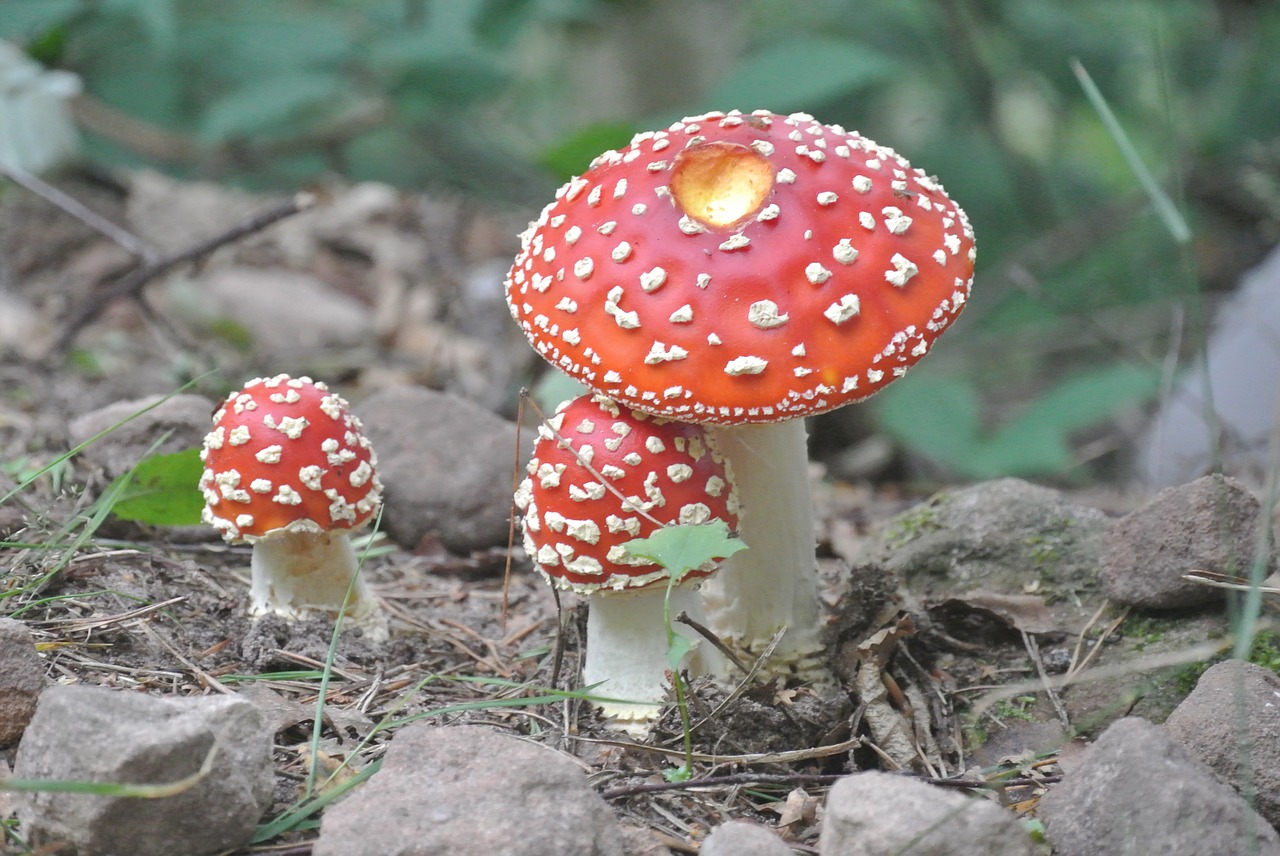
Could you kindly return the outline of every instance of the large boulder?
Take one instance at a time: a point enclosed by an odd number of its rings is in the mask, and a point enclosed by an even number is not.
[[[69,844],[79,856],[201,856],[239,847],[248,841],[273,795],[272,736],[254,704],[235,697],[167,698],[97,687],[59,686],[45,690],[17,753],[13,775],[23,779],[45,779],[145,785],[169,785],[197,774],[208,758],[209,771],[186,789],[172,795],[155,798],[52,792],[21,793],[15,799],[19,819],[29,841],[38,846]]]
[[[477,726],[441,727],[418,721],[397,731],[378,773],[352,795],[326,811],[312,856],[488,856],[519,853],[523,856],[623,856],[622,834],[612,810],[589,786],[580,767],[568,757],[540,745]]]
[[[1145,856],[1162,852],[1182,856],[1277,856],[1280,852],[1280,835],[1230,787],[1219,780],[1207,766],[1174,741],[1160,727],[1133,716],[1113,723],[1094,743],[1074,768],[1041,799],[1039,813],[1056,856]]]

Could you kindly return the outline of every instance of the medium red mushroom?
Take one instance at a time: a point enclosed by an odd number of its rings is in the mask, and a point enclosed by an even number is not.
[[[731,558],[704,590],[710,626],[746,653],[758,653],[781,627],[789,628],[772,666],[815,674],[820,628],[804,418],[866,398],[906,372],[960,312],[971,290],[975,241],[967,217],[934,179],[893,151],[841,127],[820,124],[809,115],[731,112],[687,118],[662,131],[640,133],[626,148],[596,157],[587,172],[567,183],[526,232],[506,284],[510,311],[539,353],[559,369],[623,405],[661,417],[708,425],[737,478],[742,507],[741,536],[751,549]]]
[[[256,615],[274,613],[296,619],[314,612],[337,614],[354,580],[347,614],[375,636],[386,636],[385,620],[375,598],[357,572],[359,564],[348,534],[371,519],[381,502],[381,485],[376,473],[376,455],[345,399],[309,378],[282,376],[254,379],[229,396],[214,416],[214,427],[205,438],[201,456],[205,467],[199,485],[205,498],[204,520],[217,528],[229,543],[252,543],[251,612]]]
[[[668,572],[653,562],[629,554],[625,545],[670,524],[699,524],[719,519],[733,529],[737,522],[737,502],[731,479],[713,443],[700,427],[651,417],[623,408],[601,396],[584,395],[564,403],[540,430],[533,457],[515,498],[521,512],[524,546],[537,568],[553,585],[590,597],[583,681],[597,695],[632,703],[607,702],[601,707],[623,727],[640,726],[654,716],[667,688],[668,649],[664,611]],[[701,604],[690,583],[715,571],[714,562],[689,571],[671,594],[671,615],[684,611],[696,619],[702,616]],[[682,626],[677,629],[692,641],[693,671],[706,671],[713,655],[698,651],[698,641]]]

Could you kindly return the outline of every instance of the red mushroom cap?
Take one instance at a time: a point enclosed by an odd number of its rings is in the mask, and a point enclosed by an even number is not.
[[[626,406],[673,419],[720,424],[771,422],[814,414],[865,398],[908,370],[961,310],[970,291],[975,243],[967,217],[936,181],[888,148],[804,114],[733,113],[688,118],[663,131],[638,134],[626,149],[601,154],[585,174],[567,183],[526,232],[506,285],[510,311],[541,355],[558,368]]]
[[[542,427],[526,477],[516,493],[516,505],[522,510],[525,548],[540,570],[556,586],[586,593],[602,590],[640,589],[666,579],[667,572],[650,561],[629,556],[622,545],[633,539],[647,537],[662,525],[723,520],[733,530],[737,525],[737,501],[730,475],[713,442],[699,426],[654,418],[623,408],[601,396],[584,395],[562,404],[547,425]],[[688,572],[688,577],[706,576],[714,570],[714,563]]]
[[[381,485],[376,474],[376,455],[345,400],[309,378],[281,375],[268,379],[253,379],[228,397],[214,417],[214,428],[205,438],[201,457],[206,465],[199,484],[206,501],[204,520],[219,529],[227,541],[252,541],[281,530],[315,532],[352,529],[365,523],[375,512],[381,500]]]

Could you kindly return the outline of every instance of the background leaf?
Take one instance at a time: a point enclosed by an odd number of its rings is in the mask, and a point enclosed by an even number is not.
[[[761,108],[783,113],[816,108],[824,103],[843,97],[892,73],[895,63],[874,49],[857,42],[817,37],[789,39],[770,44],[747,59],[705,99],[709,109],[739,109],[745,112]]]
[[[132,472],[132,477],[124,476],[114,484],[126,479],[121,496],[112,509],[112,513],[118,518],[150,525],[167,526],[195,525],[200,523],[204,501],[197,487],[203,468],[197,448],[174,453],[152,456],[141,462]]]

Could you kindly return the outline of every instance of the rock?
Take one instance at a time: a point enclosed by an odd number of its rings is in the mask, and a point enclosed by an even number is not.
[[[279,365],[302,363],[304,367],[322,359],[325,366],[333,363],[333,355],[326,353],[370,344],[373,337],[373,319],[370,309],[358,301],[338,291],[316,276],[283,268],[258,268],[246,266],[227,266],[210,270],[197,284],[199,299],[198,305],[191,294],[177,294],[175,303],[195,315],[191,320],[212,328],[231,322],[247,332],[260,363]]]
[[[791,856],[792,850],[784,841],[768,828],[761,825],[744,821],[731,821],[715,828],[703,843],[699,851],[702,856]]]
[[[1052,585],[1076,588],[1085,587],[1094,582],[1102,533],[1109,523],[1103,511],[1069,502],[1058,492],[1009,477],[953,491],[944,491],[889,521],[881,530],[866,540],[858,555],[848,557],[853,565],[865,560],[898,575],[915,594],[931,595],[936,579],[946,582],[937,586],[951,596],[958,591],[982,589],[993,592],[1021,592],[1025,584],[1040,578]]]
[[[1275,856],[1280,853],[1280,837],[1236,792],[1216,778],[1211,770],[1154,724],[1131,716],[1113,723],[1068,773],[1041,799],[1039,813],[1056,856],[1144,856],[1160,852],[1185,856]]]
[[[507,543],[512,500],[512,472],[516,456],[516,426],[466,399],[417,387],[399,386],[373,394],[358,407],[367,435],[379,455],[379,473],[385,487],[382,526],[401,546],[413,549],[427,536],[435,536],[448,550],[463,553]],[[530,446],[536,432],[525,431]]]
[[[478,726],[441,727],[417,721],[396,732],[379,772],[357,791],[325,812],[312,856],[458,856],[518,853],[522,856],[623,856],[622,836],[611,808],[589,787],[581,769],[572,760],[549,749]]]
[[[211,426],[211,416],[216,406],[208,398],[193,394],[178,394],[159,403],[165,397],[157,395],[135,400],[117,402],[83,414],[71,420],[68,427],[71,443],[77,445],[126,420],[130,420],[89,445],[80,454],[81,460],[102,469],[108,478],[116,478],[139,462],[155,442],[167,432],[171,435],[154,450],[158,454],[167,454],[201,446],[204,436]],[[155,405],[152,409],[134,416],[150,405]]]
[[[828,794],[819,849],[824,856],[879,856],[890,853],[909,853],[913,856],[971,856],[975,854],[1000,854],[1004,856],[1031,856],[1038,852],[1015,816],[991,801],[932,786],[908,776],[878,772],[862,772],[839,779]]]
[[[44,663],[36,651],[32,637],[25,625],[14,619],[0,617],[0,747],[12,744],[20,738],[35,713],[38,697],[47,685]]]
[[[19,820],[31,844],[66,842],[81,856],[201,856],[245,845],[273,796],[272,735],[263,727],[261,715],[251,703],[234,697],[165,698],[95,687],[61,686],[46,689],[16,755],[15,777],[139,784],[171,784],[197,772],[210,751],[214,751],[211,771],[187,790],[168,797],[145,799],[51,792],[20,794],[16,800]]]
[[[646,827],[631,823],[621,823],[621,828],[624,852],[629,856],[673,856],[672,851],[661,843],[655,835],[653,831]]]
[[[1211,475],[1182,486],[1162,490],[1150,502],[1116,522],[1103,539],[1100,576],[1105,595],[1120,603],[1144,609],[1164,609],[1189,607],[1222,601],[1224,590],[1183,579],[1182,575],[1194,568],[1247,577],[1256,545],[1256,531],[1259,520],[1259,503],[1241,483],[1220,475]]]
[[[1239,289],[1220,306],[1204,349],[1205,359],[1195,360],[1181,376],[1171,395],[1161,397],[1161,403],[1144,437],[1138,442],[1138,474],[1148,485],[1173,486],[1196,478],[1215,468],[1252,477],[1262,484],[1265,479],[1277,397],[1280,392],[1280,352],[1274,346],[1280,334],[1280,246],[1241,279]]]
[[[1239,792],[1252,794],[1255,809],[1274,826],[1280,826],[1280,677],[1268,669],[1238,660],[1230,660],[1212,666],[1201,677],[1192,693],[1171,713],[1165,723],[1167,733]]]

